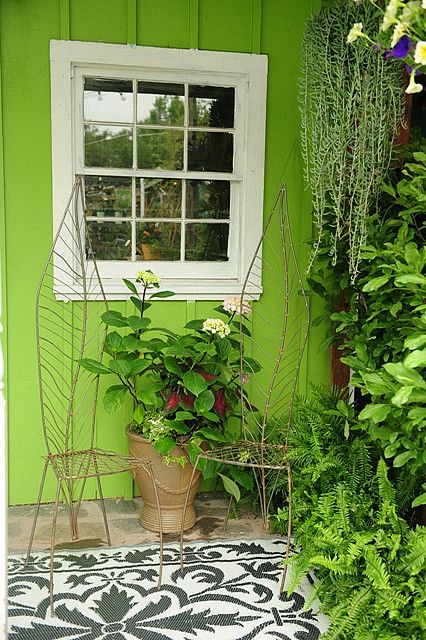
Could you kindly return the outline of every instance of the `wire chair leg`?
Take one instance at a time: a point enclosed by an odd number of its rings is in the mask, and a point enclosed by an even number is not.
[[[283,569],[281,581],[280,586],[280,593],[284,592],[285,586],[286,578],[288,570],[288,566],[287,562],[290,555],[291,538],[292,528],[292,479],[291,468],[288,462],[286,466],[287,468],[288,490],[288,516],[287,539],[286,546],[285,555],[284,559],[286,563]]]
[[[29,560],[32,548],[36,526],[38,518],[40,507],[45,481],[49,461],[46,459],[43,470],[40,484],[39,493],[37,501],[36,509],[33,521],[30,537],[26,558],[24,565],[24,567],[27,567]]]
[[[51,535],[50,552],[50,583],[49,587],[50,601],[50,608],[51,616],[54,617],[55,616],[53,600],[53,588],[54,566],[54,548],[56,533],[57,518],[58,512],[59,500],[61,491],[62,483],[62,478],[59,477],[56,495],[52,525]]]
[[[189,501],[189,495],[191,491],[200,458],[200,456],[198,456],[195,462],[186,494],[185,499],[182,515],[181,525],[180,540],[180,570],[183,571],[183,565],[184,561],[183,554],[183,547],[184,527],[187,510],[188,505]]]
[[[78,516],[81,505],[82,500],[87,478],[85,476],[82,481],[82,485],[79,497],[77,503],[76,507],[75,508],[76,518],[77,520]]]
[[[229,518],[232,505],[233,501],[233,496],[231,495],[228,502],[227,509],[224,522],[224,531],[226,531],[228,526]]]
[[[159,498],[158,487],[151,469],[149,473],[153,486],[155,496],[156,500],[157,510],[159,521],[159,539],[160,543],[159,558],[159,574],[157,588],[160,588],[162,583],[163,565],[163,546],[164,548],[163,532],[162,513]]]
[[[101,507],[103,518],[107,541],[108,546],[111,546],[111,540],[110,535],[105,506],[105,503],[101,485],[100,476],[97,474],[96,476],[99,494],[99,496],[101,503]]]

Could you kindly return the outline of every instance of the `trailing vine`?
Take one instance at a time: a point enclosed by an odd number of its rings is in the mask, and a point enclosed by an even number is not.
[[[402,101],[403,91],[399,70],[369,47],[347,47],[347,35],[354,22],[362,22],[366,35],[377,31],[377,8],[368,0],[355,3],[344,0],[308,20],[302,44],[302,57],[299,94],[302,123],[302,149],[305,165],[306,180],[312,192],[314,217],[317,233],[311,256],[310,267],[319,251],[327,243],[333,266],[337,262],[339,241],[344,239],[347,246],[347,258],[352,282],[358,274],[361,247],[366,243],[366,218],[377,196],[379,183],[385,176],[390,164],[392,138],[402,120]]]

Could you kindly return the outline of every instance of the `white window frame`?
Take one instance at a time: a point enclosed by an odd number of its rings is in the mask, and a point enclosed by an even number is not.
[[[246,274],[262,233],[264,159],[266,100],[267,57],[263,55],[173,49],[85,42],[52,40],[50,45],[51,75],[53,207],[54,234],[58,226],[76,175],[119,175],[116,169],[85,168],[83,156],[82,122],[83,116],[83,76],[130,78],[208,85],[235,87],[234,158],[233,173],[128,169],[118,170],[121,176],[174,177],[206,179],[223,178],[231,181],[231,217],[229,239],[229,260],[225,262],[97,261],[105,293],[108,299],[122,299],[128,296],[128,291],[122,281],[123,277],[131,278],[142,269],[151,269],[161,277],[163,286],[176,292],[175,299],[193,300],[222,299],[229,295],[240,293]],[[56,285],[55,290],[57,297],[61,298],[61,285]],[[255,283],[253,290],[259,292],[259,283]],[[73,288],[79,287],[74,281]]]

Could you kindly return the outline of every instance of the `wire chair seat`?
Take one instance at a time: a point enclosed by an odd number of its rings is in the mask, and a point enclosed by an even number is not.
[[[77,480],[92,477],[110,475],[130,471],[133,475],[136,468],[143,468],[150,472],[150,464],[132,457],[98,449],[88,449],[80,451],[70,451],[62,453],[51,454],[45,457],[50,463],[56,475],[64,480]]]
[[[286,468],[288,461],[288,445],[282,445],[270,444],[263,442],[257,442],[246,440],[242,440],[220,448],[216,448],[202,453],[198,456],[199,460],[204,459],[239,466],[280,470]]]

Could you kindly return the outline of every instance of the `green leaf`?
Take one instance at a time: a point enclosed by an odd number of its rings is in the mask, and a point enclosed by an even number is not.
[[[394,458],[393,465],[395,467],[400,467],[404,465],[409,460],[413,458],[415,458],[415,453],[411,451],[405,451]]]
[[[217,414],[210,412],[206,412],[208,413],[203,414],[203,418],[208,420],[212,422],[220,422],[220,419]]]
[[[137,294],[139,294],[135,285],[132,281],[123,278],[123,281],[127,287],[132,293]]]
[[[108,388],[105,393],[103,400],[103,404],[105,409],[109,414],[113,414],[119,411],[123,403],[127,393],[127,387],[123,385],[115,385]]]
[[[140,297],[131,296],[130,299],[133,304],[138,310],[140,313],[142,310],[142,301],[138,298]],[[146,304],[145,307],[146,309]]]
[[[375,550],[367,547],[365,554],[366,567],[365,572],[375,588],[380,589],[389,589],[389,575],[387,571],[385,563]]]
[[[412,369],[408,368],[401,363],[388,363],[384,365],[385,370],[392,376],[400,382],[404,384],[419,386],[423,388],[426,387],[426,384],[421,375],[416,371]]]
[[[135,336],[131,335],[128,335],[123,337],[122,341],[123,347],[126,351],[130,352],[139,351],[141,348],[141,342]]]
[[[198,413],[203,414],[210,411],[214,404],[215,400],[214,394],[211,390],[207,389],[199,394],[195,401],[194,406],[195,409]]]
[[[109,366],[110,370],[119,375],[126,378],[131,375],[131,371],[132,363],[129,361],[122,358],[114,359],[109,362]]]
[[[196,319],[187,323],[184,327],[185,329],[200,330],[202,329],[203,324],[203,320],[200,320]]]
[[[371,419],[376,424],[385,420],[389,413],[391,409],[391,405],[381,404],[369,404],[363,409],[359,415],[359,420],[364,420]]]
[[[155,297],[160,298],[164,298],[171,297],[175,295],[174,292],[167,290],[163,290],[165,291],[159,291],[155,292],[149,296],[149,299],[151,299]]]
[[[216,343],[216,349],[219,356],[222,361],[226,361],[230,352],[232,348],[232,347],[231,343],[227,337],[219,339]]]
[[[423,493],[416,498],[413,501],[411,506],[414,508],[426,504],[426,492],[424,493]]]
[[[104,374],[111,373],[110,369],[102,363],[92,359],[84,358],[80,360],[81,366],[88,371],[95,374]]]
[[[177,411],[176,414],[176,419],[183,421],[186,420],[191,420],[195,419],[195,416],[191,413],[188,411]]]
[[[229,465],[229,472],[235,482],[242,486],[249,491],[253,491],[253,475],[237,466]]]
[[[147,318],[141,318],[140,316],[132,315],[127,318],[128,324],[133,331],[137,331],[146,328],[151,323],[151,319]]]
[[[166,369],[170,372],[180,376],[182,375],[182,372],[177,362],[174,358],[166,356],[163,360],[164,365]]]
[[[390,280],[390,276],[381,276],[373,278],[366,283],[362,289],[363,292],[370,292],[378,290],[380,288]]]
[[[220,442],[226,442],[227,440],[223,435],[215,429],[210,427],[206,426],[197,430],[196,434],[198,437],[202,436],[202,438],[209,441]]]
[[[380,374],[374,373],[368,374],[361,372],[361,377],[363,381],[368,392],[373,395],[384,395],[389,391],[389,387],[385,381]]]
[[[256,373],[260,371],[261,370],[261,366],[260,365],[257,361],[250,357],[246,356],[244,356],[242,362],[242,368],[244,373]]]
[[[410,284],[418,284],[426,287],[426,277],[421,275],[413,274],[404,274],[406,275],[398,276],[395,280],[395,284],[399,285]]]
[[[404,344],[404,348],[406,348],[412,350],[416,349],[423,346],[426,342],[426,333],[421,333],[423,334],[415,334],[408,336],[405,340]]]
[[[237,484],[230,478],[219,473],[218,475],[222,478],[224,489],[234,497],[237,502],[239,501],[241,496],[239,488]]]
[[[403,364],[407,367],[411,367],[413,368],[426,366],[426,349],[421,350],[413,350],[405,359]]]
[[[200,444],[200,440],[195,438],[188,443],[187,451],[192,464],[195,465],[198,455],[203,451],[199,445]]]
[[[143,403],[149,405],[157,406],[158,402],[158,398],[156,392],[150,389],[144,389],[142,390],[138,390],[136,394],[137,398]]]
[[[201,393],[207,389],[207,383],[203,377],[199,374],[195,372],[190,371],[184,373],[182,377],[183,382],[186,389],[196,396],[197,396]]]
[[[175,447],[176,443],[172,437],[168,436],[162,436],[153,443],[153,447],[162,455],[167,455],[171,453]]]
[[[426,420],[426,408],[420,407],[415,407],[408,412],[408,418],[413,421],[414,424],[418,424],[422,422],[424,420]]]
[[[102,314],[102,318],[103,322],[109,326],[124,327],[128,326],[127,319],[123,317],[123,315],[119,312],[110,310]]]
[[[131,368],[130,375],[136,375],[147,369],[151,364],[152,363],[148,360],[143,358],[139,358],[131,362]]]
[[[411,396],[413,392],[414,388],[411,386],[404,386],[399,389],[391,399],[392,404],[398,407],[400,407],[407,403]]]
[[[114,332],[108,333],[105,339],[105,346],[108,351],[112,353],[119,352],[121,350],[122,338],[115,330]]]

